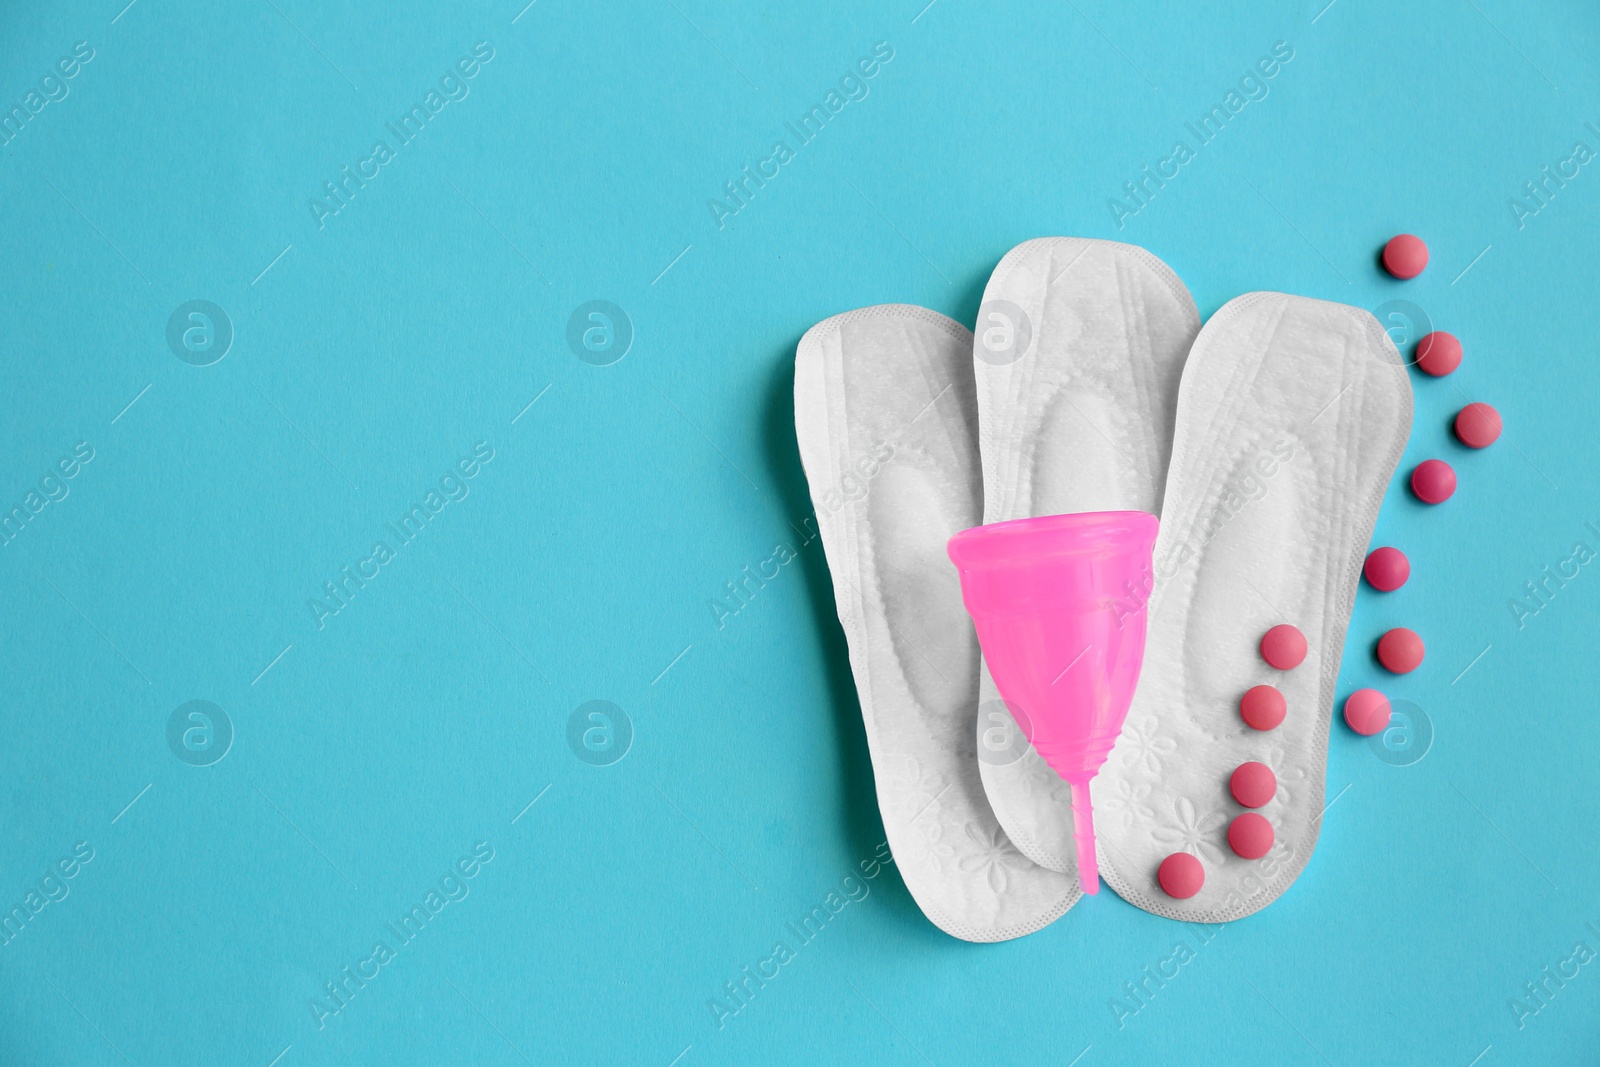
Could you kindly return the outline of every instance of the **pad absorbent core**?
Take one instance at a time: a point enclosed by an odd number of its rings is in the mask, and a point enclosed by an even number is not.
[[[1160,514],[1183,364],[1200,326],[1194,301],[1167,264],[1135,245],[1074,238],[1042,238],[1017,245],[998,264],[984,292],[973,349],[984,489],[983,522],[1092,511],[1135,510]],[[984,786],[998,820],[1019,849],[1043,867],[1075,874],[1073,819],[1067,784],[1028,746],[1025,714],[1004,704],[986,668],[981,673],[977,715],[977,749]],[[1150,590],[1123,590],[1127,611],[1138,611]]]
[[[984,520],[970,332],[950,319],[918,307],[885,304],[829,318],[807,332],[797,350],[795,389],[796,430],[861,705],[885,832],[906,885],[927,918],[949,934],[970,941],[1000,941],[1032,933],[1062,915],[1081,895],[1074,878],[1036,866],[1011,843],[988,804],[973,749],[973,715],[977,700],[980,649],[944,546],[952,535]]]
[[[1195,342],[1184,371],[1154,567],[1143,672],[1121,737],[1093,785],[1102,876],[1124,899],[1153,914],[1206,923],[1228,922],[1266,907],[1290,886],[1312,855],[1325,809],[1325,770],[1339,664],[1363,562],[1383,496],[1409,436],[1413,397],[1400,354],[1373,316],[1355,307],[1260,291],[1231,300],[1208,321]],[[1163,858],[1186,851],[1204,864],[1204,885],[1193,897],[1178,900],[1160,890],[1156,875]],[[1273,795],[1251,816],[1230,791],[1230,775],[1247,761],[1263,764],[1276,780]],[[1287,713],[1275,727],[1253,729],[1240,715],[1241,696],[1262,683],[1282,691]],[[1259,652],[1263,634],[1282,623],[1303,632],[1307,655],[1288,669],[1276,669]],[[1243,815],[1245,833],[1230,839],[1230,829]]]

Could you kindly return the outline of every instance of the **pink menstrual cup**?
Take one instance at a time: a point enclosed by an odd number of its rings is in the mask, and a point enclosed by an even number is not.
[[[959,571],[965,607],[973,619],[983,655],[1003,699],[1012,708],[1034,749],[1071,786],[1078,870],[1082,891],[1094,895],[1099,887],[1089,782],[1099,771],[1121,731],[1141,669],[1147,630],[1146,604],[1153,584],[1152,552],[1159,525],[1156,516],[1136,510],[1071,514],[1006,521],[963,530],[950,539],[946,550]]]

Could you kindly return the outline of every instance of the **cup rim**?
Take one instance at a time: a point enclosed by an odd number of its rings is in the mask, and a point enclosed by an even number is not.
[[[1061,514],[1008,520],[963,529],[950,538],[947,547],[948,555],[958,567],[987,566],[1029,558],[1091,551],[1113,547],[1111,540],[1124,533],[1153,545],[1160,522],[1152,513],[1134,510],[1120,510]],[[995,553],[1002,545],[1004,555],[998,558]]]

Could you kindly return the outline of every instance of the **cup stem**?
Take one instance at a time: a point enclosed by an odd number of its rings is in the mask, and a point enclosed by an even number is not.
[[[1090,896],[1098,893],[1099,881],[1092,810],[1088,778],[1081,781],[1069,781],[1073,811],[1078,876],[1082,891]]]

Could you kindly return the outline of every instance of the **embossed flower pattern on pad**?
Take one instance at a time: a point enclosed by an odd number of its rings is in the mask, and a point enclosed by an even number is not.
[[[1123,829],[1130,829],[1137,823],[1149,823],[1155,819],[1155,811],[1147,802],[1152,792],[1152,786],[1147,783],[1136,784],[1126,777],[1119,777],[1100,803],[1108,813],[1119,820]]]
[[[1019,791],[1022,796],[1031,800],[1036,799],[1046,806],[1058,803],[1070,806],[1070,790],[1056,772],[1041,758],[1019,761],[1017,766],[1022,768],[1018,778]]]
[[[1160,774],[1163,761],[1177,750],[1177,742],[1170,738],[1158,736],[1154,725],[1143,727],[1136,723],[1125,725],[1120,743],[1125,747],[1134,766],[1152,775]]]
[[[1295,797],[1308,786],[1306,768],[1291,759],[1286,748],[1279,746],[1272,749],[1267,758],[1267,766],[1273,770],[1277,780],[1277,787],[1274,800],[1287,806],[1293,803]]]
[[[1189,797],[1178,797],[1173,806],[1174,822],[1162,825],[1153,832],[1154,839],[1167,847],[1189,852],[1206,862],[1220,863],[1224,857],[1217,841],[1225,821],[1223,814],[1214,811],[1200,814]]]
[[[937,817],[923,817],[914,824],[906,842],[906,855],[896,857],[898,862],[925,867],[936,873],[944,873],[955,860],[955,849],[943,839],[945,826]]]
[[[919,821],[929,814],[937,817],[940,810],[940,799],[947,785],[938,773],[924,771],[919,760],[912,756],[904,755],[886,760],[889,795],[886,799],[890,816],[905,821]]]
[[[998,825],[988,832],[970,820],[966,826],[966,835],[977,849],[959,860],[960,869],[967,872],[981,872],[991,891],[998,895],[1005,891],[1009,882],[1009,871],[1026,871],[1032,864],[1010,842]]]

